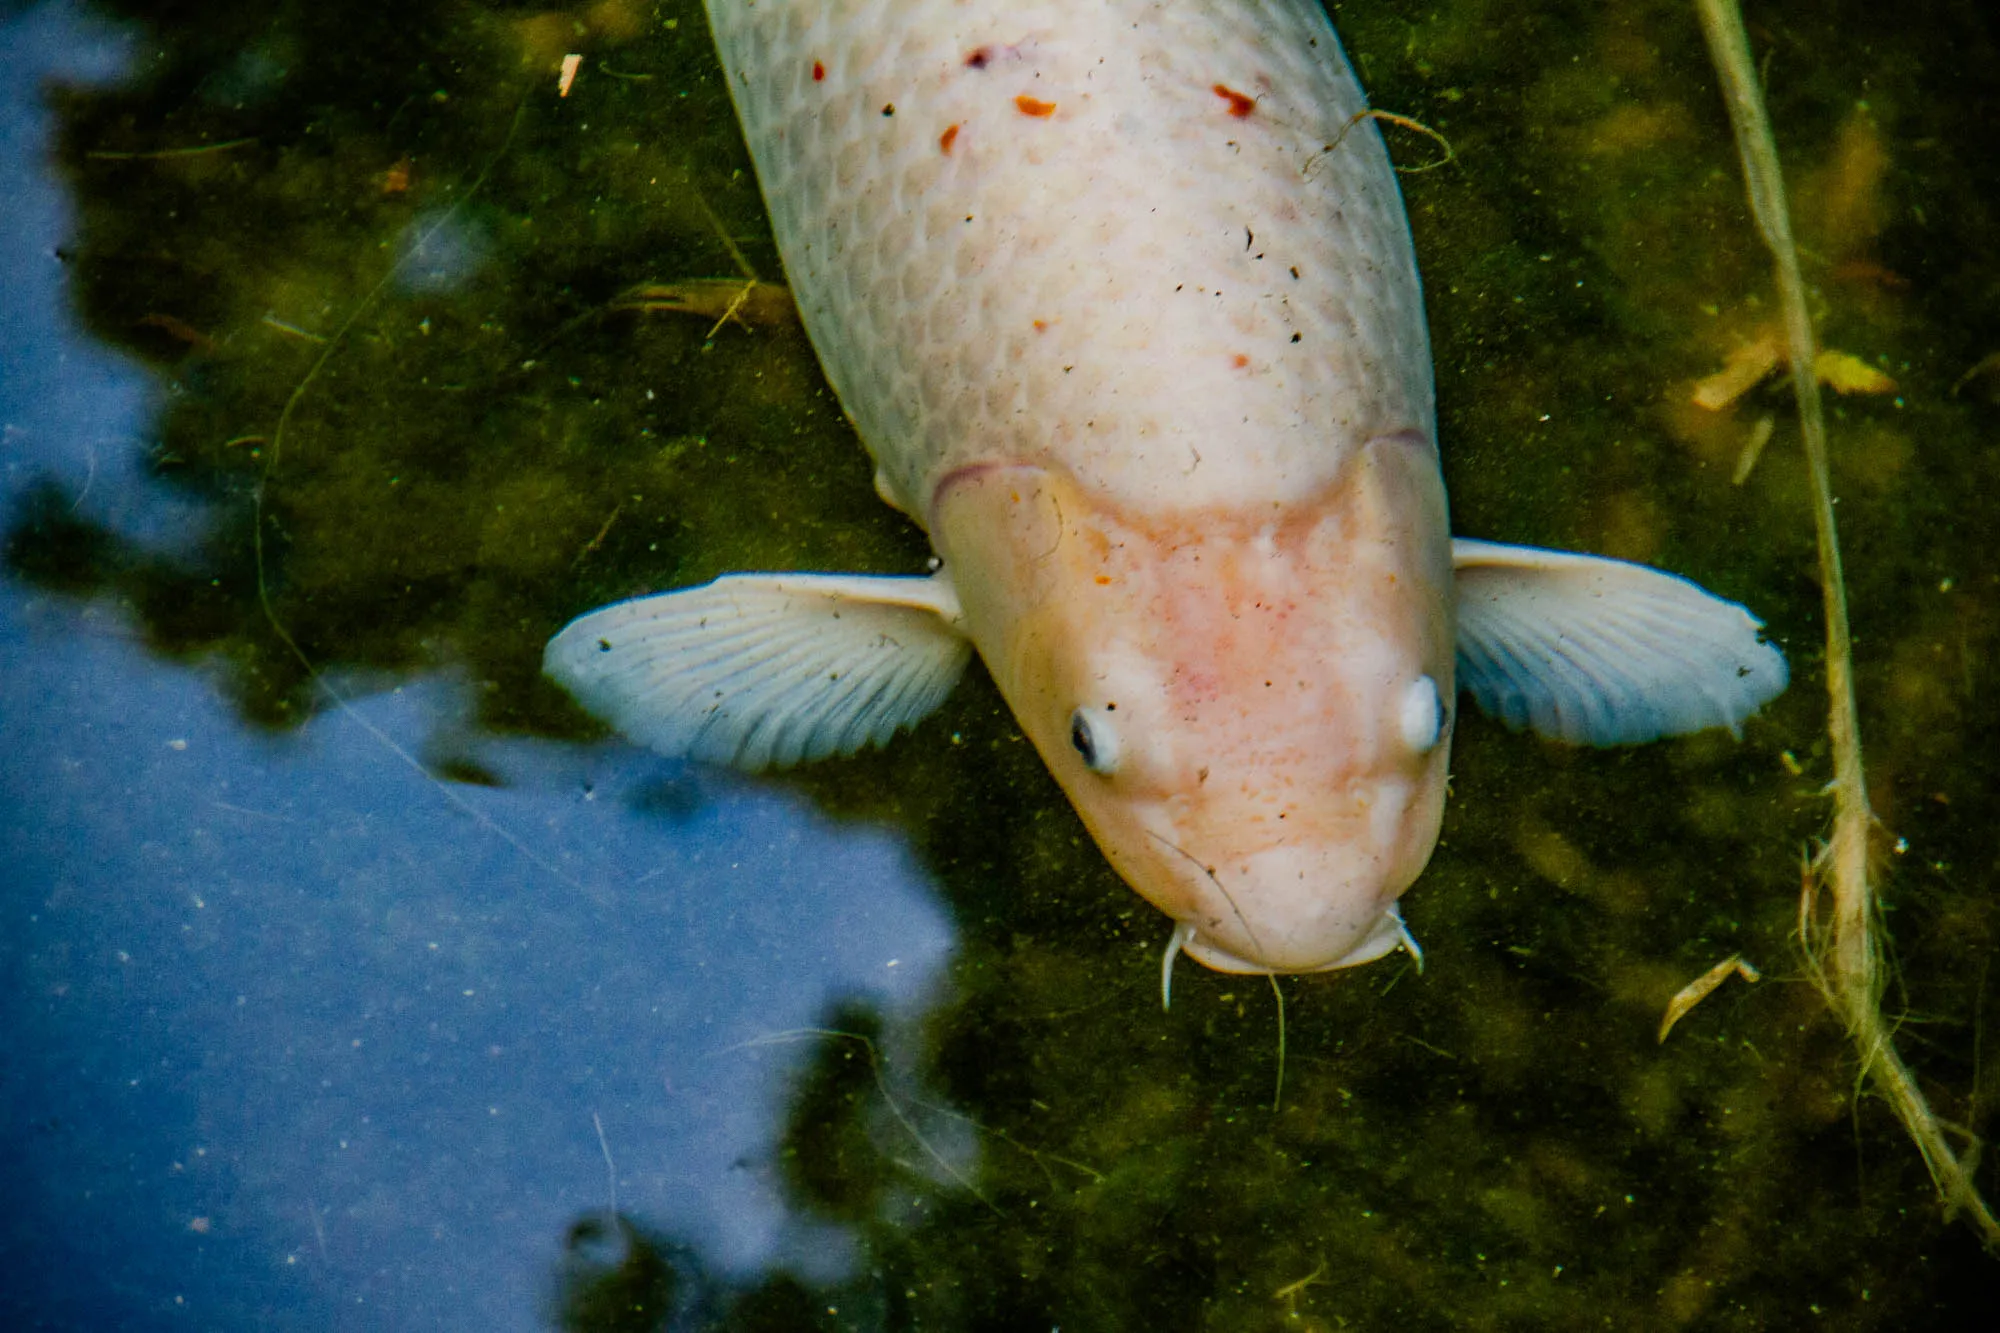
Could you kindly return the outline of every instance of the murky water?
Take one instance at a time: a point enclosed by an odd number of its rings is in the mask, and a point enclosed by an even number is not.
[[[1968,1326],[2000,1274],[1932,1188],[1799,970],[1798,859],[1826,816],[1818,587],[1791,408],[1775,383],[1709,409],[1691,401],[1776,315],[1695,19],[1682,4],[1345,3],[1334,15],[1376,103],[1436,126],[1458,157],[1405,182],[1431,302],[1448,473],[1460,532],[1655,561],[1754,607],[1792,656],[1795,687],[1745,731],[1624,752],[1574,752],[1464,721],[1443,845],[1405,908],[1429,959],[1287,981],[1283,1098],[1271,988],[1184,966],[1170,1016],[1155,998],[1165,922],[1115,880],[977,670],[943,712],[886,751],[761,781],[661,761],[605,736],[537,675],[541,642],[572,613],[614,598],[744,568],[919,570],[923,539],[871,496],[867,466],[780,301],[731,319],[618,308],[636,284],[782,277],[696,4],[149,5],[70,2],[0,8],[1,483],[8,577],[0,586],[0,824],[6,1323],[71,1328],[1127,1328]],[[1854,358],[1831,416],[1904,1048],[1942,1116],[1985,1134],[2000,1090],[1983,1029],[1996,1013],[1995,627],[2000,353],[2000,41],[1973,3],[1751,7],[1826,343]],[[1658,1043],[1666,998],[1738,951],[1766,980],[1729,982]],[[567,51],[585,56],[567,99],[554,72]]]

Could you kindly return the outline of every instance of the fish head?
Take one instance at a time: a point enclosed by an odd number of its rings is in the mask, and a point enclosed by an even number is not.
[[[1012,709],[1112,865],[1143,896],[1191,930],[1186,951],[1223,972],[1305,972],[1362,963],[1392,950],[1402,937],[1392,905],[1427,863],[1441,822],[1453,711],[1454,604],[1444,492],[1430,443],[1413,433],[1374,440],[1354,451],[1333,479],[1295,502],[1140,514],[1049,467],[998,464],[964,468],[936,488],[930,528],[959,594],[967,628]]]

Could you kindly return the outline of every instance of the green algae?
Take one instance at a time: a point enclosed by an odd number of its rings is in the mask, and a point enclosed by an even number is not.
[[[1788,409],[1770,387],[1706,414],[1688,392],[1776,310],[1693,12],[1681,4],[1348,3],[1334,15],[1375,103],[1446,133],[1457,160],[1404,182],[1430,299],[1447,473],[1460,532],[1656,561],[1754,607],[1790,653],[1796,686],[1746,731],[1621,752],[1570,752],[1464,721],[1443,843],[1406,907],[1430,961],[1289,980],[1286,1104],[1271,1113],[1275,1012],[1264,984],[1183,967],[1171,1015],[1154,1003],[1165,924],[1110,873],[982,675],[892,749],[780,778],[839,814],[902,827],[936,876],[961,932],[950,994],[924,1024],[917,1078],[980,1126],[977,1198],[923,1167],[852,1042],[820,1045],[788,1111],[784,1182],[796,1208],[858,1229],[860,1275],[825,1290],[783,1274],[716,1290],[711,1327],[1180,1328],[1795,1326],[1822,1314],[1858,1328],[1963,1322],[1993,1280],[1971,1239],[1948,1225],[1891,1118],[1855,1096],[1852,1057],[1799,968],[1793,938],[1801,850],[1823,824],[1818,605],[1803,469],[1781,431],[1743,487],[1730,478],[1751,422]],[[615,297],[640,281],[779,273],[697,5],[599,5],[548,13],[464,2],[399,5],[395,24],[303,6],[120,6],[163,55],[129,88],[57,94],[82,231],[71,263],[78,307],[98,335],[154,365],[170,391],[151,453],[161,484],[212,501],[216,525],[196,553],[159,554],[90,527],[51,489],[11,518],[13,568],[60,590],[127,597],[160,652],[221,661],[246,719],[288,729],[320,702],[260,609],[256,524],[272,612],[318,669],[381,675],[452,666],[479,682],[483,726],[576,739],[596,729],[537,675],[545,636],[590,605],[739,568],[921,569],[923,540],[871,495],[868,467],[796,330],[614,312]],[[1982,687],[1996,632],[1994,403],[1956,383],[2000,343],[1993,118],[1995,30],[1970,3],[1871,7],[1752,7],[1824,338],[1893,374],[1897,394],[1831,404],[1874,807],[1905,846],[1885,878],[1909,1057],[1943,1115],[1982,1133],[2000,1085],[1980,1053],[1996,939],[1993,745],[2000,718]],[[1722,989],[1657,1044],[1659,1011],[1679,985],[1738,951],[1768,979]],[[667,1302],[669,1243],[633,1230],[620,1275]],[[563,1302],[572,1327],[619,1325],[585,1290]],[[553,53],[589,52],[570,98],[554,98]],[[408,237],[434,227],[439,244],[392,273]],[[272,451],[285,401],[331,348]],[[1387,129],[1398,154],[1426,161],[1429,145]]]

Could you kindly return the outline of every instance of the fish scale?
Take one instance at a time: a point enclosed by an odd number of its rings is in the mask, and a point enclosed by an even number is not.
[[[951,0],[864,0],[811,4],[709,0],[711,22],[794,294],[829,379],[880,468],[885,497],[923,522],[937,479],[987,458],[1053,460],[1127,503],[1162,506],[1293,501],[1327,483],[1352,445],[1400,429],[1433,436],[1432,392],[1420,287],[1394,175],[1373,122],[1351,123],[1366,101],[1317,5],[1245,2],[980,5]]]

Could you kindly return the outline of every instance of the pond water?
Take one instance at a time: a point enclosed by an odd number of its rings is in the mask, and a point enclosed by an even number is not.
[[[817,1329],[1969,1326],[2000,1275],[1859,1074],[1797,951],[1799,861],[1827,819],[1820,603],[1794,414],[1774,382],[1708,408],[1692,399],[1776,314],[1693,11],[1676,3],[1345,3],[1333,14],[1373,100],[1447,135],[1455,160],[1404,180],[1431,304],[1447,473],[1460,532],[1654,561],[1753,607],[1790,656],[1794,687],[1745,729],[1627,751],[1568,751],[1465,718],[1442,845],[1404,907],[1428,957],[1285,981],[1283,1048],[1271,986],[1182,965],[1170,1015],[1156,1001],[1166,922],[1115,879],[977,668],[941,713],[881,752],[759,779],[659,759],[607,735],[538,675],[542,641],[583,608],[736,569],[921,570],[924,539],[871,495],[869,470],[783,301],[764,288],[739,320],[628,308],[635,286],[783,280],[697,3],[0,4],[0,533],[0,980],[7,1327]],[[1750,7],[1824,340],[1853,359],[1829,406],[1902,1047],[1943,1118],[1989,1134],[2000,1080],[1984,1047],[2000,921],[1992,684],[2000,508],[2000,33],[1974,2],[1784,4]],[[1659,1042],[1667,998],[1731,953],[1765,977],[1730,981]],[[1392,152],[1416,164],[1438,150],[1391,130]],[[567,52],[585,56],[566,98],[554,72]]]

